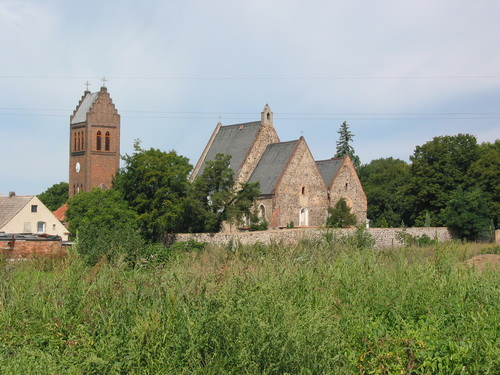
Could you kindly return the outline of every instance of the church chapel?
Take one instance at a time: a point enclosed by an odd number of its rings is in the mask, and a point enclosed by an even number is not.
[[[345,199],[348,205],[356,216],[359,223],[365,223],[367,215],[367,199],[353,164],[349,157],[315,161],[304,137],[297,140],[286,142],[281,142],[273,126],[273,115],[267,103],[261,115],[261,121],[223,126],[219,122],[192,173],[191,180],[202,174],[207,161],[214,160],[218,153],[231,155],[231,167],[235,173],[235,178],[238,183],[259,182],[261,193],[257,201],[257,209],[261,219],[267,221],[270,229],[282,228],[292,224],[296,227],[315,227],[325,225],[328,214],[328,207],[333,207],[341,198]],[[225,230],[234,230],[230,226],[225,226]]]
[[[120,159],[120,117],[105,86],[102,86],[98,92],[91,93],[87,88],[70,118],[69,163],[69,194],[70,198],[79,192],[83,191],[87,192],[96,187],[106,189],[112,187],[112,180],[119,167]]]

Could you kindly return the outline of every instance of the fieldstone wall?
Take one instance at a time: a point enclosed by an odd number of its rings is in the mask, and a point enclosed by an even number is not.
[[[339,236],[351,235],[355,232],[355,228],[336,229],[316,228],[287,229],[252,232],[224,233],[210,234],[206,233],[198,234],[179,234],[175,235],[174,242],[192,240],[210,243],[216,245],[226,245],[230,243],[253,244],[257,243],[270,244],[275,243],[294,244],[304,239],[316,240],[324,237],[329,231]],[[376,248],[388,248],[403,245],[398,239],[398,233],[405,232],[412,236],[419,237],[425,234],[432,239],[436,239],[441,242],[453,239],[453,235],[449,228],[445,227],[435,227],[431,228],[372,228],[366,229],[374,239]]]
[[[344,198],[360,224],[365,222],[367,217],[367,199],[359,178],[350,158],[346,157],[344,162],[333,181],[332,186],[330,186],[330,196],[331,206],[334,207],[337,202],[342,198]]]
[[[283,174],[277,186],[273,204],[275,207],[279,207],[278,222],[271,221],[271,228],[283,227],[293,221],[295,226],[320,226],[325,224],[326,220],[328,204],[326,187],[323,178],[320,174],[313,157],[304,139],[301,137],[297,145],[292,157]],[[302,209],[304,210],[303,217],[303,224],[300,219]]]
[[[261,128],[253,145],[239,171],[237,171],[236,181],[239,183],[246,183],[255,169],[258,163],[264,152],[269,144],[278,143],[280,142],[279,138],[272,124],[272,122],[268,123],[263,122]]]

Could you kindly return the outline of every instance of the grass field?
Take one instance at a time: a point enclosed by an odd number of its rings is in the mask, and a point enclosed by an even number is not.
[[[76,254],[64,258],[2,263],[0,286],[0,372],[4,374],[373,374],[500,374],[500,271],[487,269],[479,272],[464,266],[463,261],[478,253],[500,252],[499,246],[449,243],[422,248],[405,248],[377,251],[334,241],[321,241],[289,246],[231,246],[224,248],[208,247],[201,251],[177,251],[164,263],[147,263],[133,267],[122,261],[112,265],[102,261],[93,267],[86,267]]]

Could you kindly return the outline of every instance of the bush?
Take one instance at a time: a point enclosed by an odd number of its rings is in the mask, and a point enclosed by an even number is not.
[[[326,227],[333,228],[344,228],[356,225],[357,219],[355,215],[351,212],[351,208],[347,206],[347,204],[344,198],[342,198],[336,203],[334,208],[330,207],[328,209],[328,213],[329,215],[326,222]]]

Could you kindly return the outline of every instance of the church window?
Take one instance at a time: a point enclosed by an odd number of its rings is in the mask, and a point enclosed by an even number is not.
[[[100,151],[102,147],[101,144],[101,133],[99,130],[97,133],[97,145],[96,149],[99,151]]]
[[[74,151],[77,151],[77,132],[75,132],[74,135]]]
[[[306,208],[301,208],[299,215],[299,225],[302,226],[308,226],[308,209]]]
[[[261,205],[260,204],[258,213],[259,219],[264,220],[265,220],[266,216],[266,210],[264,205]]]
[[[349,189],[348,188],[348,183],[345,183],[345,190]]]
[[[270,120],[270,113],[267,113],[267,120]]]
[[[306,189],[307,188],[303,187],[301,189],[301,194],[304,195],[306,194]]]
[[[110,133],[108,132],[106,132],[105,137],[105,151],[110,151]]]

